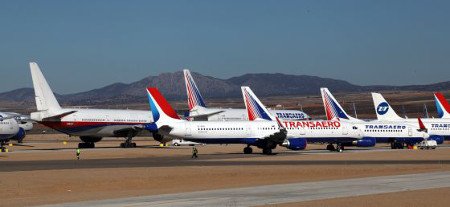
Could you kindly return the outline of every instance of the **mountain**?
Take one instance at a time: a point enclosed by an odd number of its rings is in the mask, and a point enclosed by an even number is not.
[[[319,87],[328,87],[334,92],[363,92],[388,90],[403,91],[439,91],[450,90],[450,81],[426,85],[392,86],[377,85],[375,86],[359,86],[345,81],[314,76],[300,75],[290,75],[278,73],[272,74],[267,73],[253,74],[247,74],[240,76],[227,79],[220,79],[202,75],[198,73],[192,73],[193,76],[202,94],[206,99],[235,98],[241,97],[240,86],[244,85],[249,86],[261,97],[274,96],[297,95],[319,95]],[[56,94],[57,98],[62,104],[69,105],[85,105],[108,104],[135,103],[141,103],[147,99],[145,88],[151,86],[158,87],[167,98],[173,100],[181,100],[186,98],[185,86],[182,72],[175,72],[173,73],[163,73],[157,76],[149,76],[143,79],[129,84],[121,83],[116,83],[100,88],[84,92],[62,95]],[[34,103],[34,93],[32,88],[22,88],[7,92],[0,93],[0,101],[6,101],[18,103]]]

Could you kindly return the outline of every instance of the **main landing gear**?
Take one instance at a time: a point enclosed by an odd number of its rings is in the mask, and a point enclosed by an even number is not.
[[[129,133],[125,141],[126,142],[121,143],[120,146],[122,148],[134,148],[136,147],[136,143],[132,142],[132,137],[133,139],[132,133]]]
[[[4,147],[6,144],[6,142],[2,141],[1,140],[0,147],[1,152],[6,152],[6,148]]]
[[[252,154],[253,150],[250,146],[246,146],[248,147],[245,147],[243,151],[245,155],[246,154]]]
[[[404,143],[398,142],[391,142],[391,149],[403,149],[404,147]]]
[[[344,146],[342,144],[338,143],[337,142],[336,147],[332,144],[328,144],[326,148],[326,149],[330,151],[343,152],[344,150]]]

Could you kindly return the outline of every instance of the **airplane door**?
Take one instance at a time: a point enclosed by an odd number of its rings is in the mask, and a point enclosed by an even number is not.
[[[185,123],[185,136],[188,137],[192,136],[191,130],[190,123]]]
[[[412,137],[411,136],[413,135],[412,128],[410,127],[408,127],[408,136]]]

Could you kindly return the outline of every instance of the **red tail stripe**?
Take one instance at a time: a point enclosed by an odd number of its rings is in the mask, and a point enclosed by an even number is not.
[[[441,104],[447,112],[448,113],[450,113],[450,106],[449,104],[442,93],[438,92],[436,92],[435,95]]]
[[[164,97],[159,91],[157,88],[148,88],[148,90],[155,100],[160,107],[166,115],[172,118],[176,119],[180,119],[176,112],[170,105]]]

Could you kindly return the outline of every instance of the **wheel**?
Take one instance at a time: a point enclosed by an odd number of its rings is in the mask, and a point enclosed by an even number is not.
[[[244,154],[252,154],[252,148],[250,147],[245,147],[243,151],[244,151]]]
[[[120,143],[120,147],[123,148],[125,148],[125,143]]]
[[[172,145],[176,146],[180,146],[179,143],[175,143]]]
[[[331,151],[335,151],[336,150],[333,144],[328,144],[326,148],[327,150]]]
[[[264,148],[263,150],[263,154],[268,155],[272,154],[272,149],[268,148]]]
[[[136,143],[132,143],[132,147],[135,148],[136,148],[137,144],[136,146]]]
[[[391,149],[396,149],[396,143],[392,142],[389,144],[391,145]]]
[[[343,152],[343,146],[337,145],[336,150],[338,152]]]

